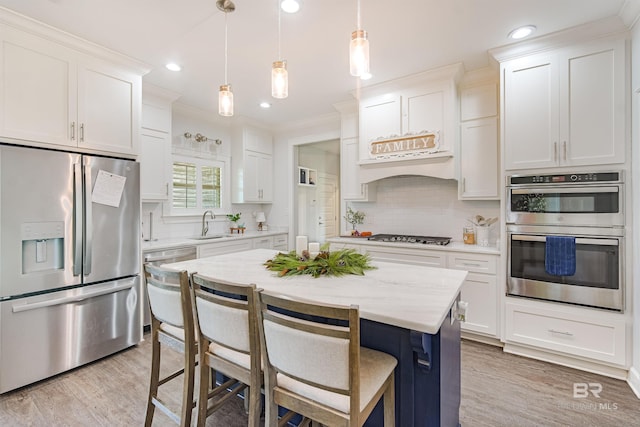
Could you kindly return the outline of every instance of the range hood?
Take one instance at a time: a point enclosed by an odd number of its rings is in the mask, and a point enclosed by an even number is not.
[[[360,182],[363,184],[394,176],[413,175],[433,177],[444,179],[456,179],[454,156],[452,152],[439,152],[431,155],[427,158],[420,158],[404,160],[399,160],[395,159],[386,161],[382,160],[370,161],[363,161],[359,162],[360,168]]]

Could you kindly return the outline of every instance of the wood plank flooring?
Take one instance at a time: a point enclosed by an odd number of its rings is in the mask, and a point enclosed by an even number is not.
[[[549,426],[640,426],[640,402],[625,382],[504,353],[498,348],[469,341],[462,341],[462,397],[460,420],[463,427],[488,426]],[[147,340],[138,346],[78,369],[0,396],[0,426],[140,426],[144,423],[150,359],[150,344]],[[242,402],[238,399],[208,419],[207,426],[234,427],[246,426],[247,421]],[[573,386],[574,382],[602,384],[601,398],[573,398]],[[164,396],[166,400],[177,407],[181,393],[181,381],[175,381]],[[157,410],[153,426],[173,426],[172,422]],[[167,351],[163,363],[179,367],[180,358]]]

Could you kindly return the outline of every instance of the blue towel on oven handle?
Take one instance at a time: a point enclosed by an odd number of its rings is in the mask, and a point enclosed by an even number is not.
[[[569,236],[547,236],[545,248],[545,270],[549,275],[564,276],[571,276],[575,274],[576,270],[576,246],[575,237]]]

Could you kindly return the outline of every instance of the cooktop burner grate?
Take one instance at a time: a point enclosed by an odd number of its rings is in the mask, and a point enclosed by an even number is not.
[[[381,242],[402,243],[436,244],[437,245],[446,245],[450,243],[451,237],[420,236],[403,235],[387,234],[377,234],[372,236],[368,237],[368,240]]]

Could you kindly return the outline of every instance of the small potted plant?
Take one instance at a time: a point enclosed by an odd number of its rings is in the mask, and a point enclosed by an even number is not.
[[[347,223],[350,223],[352,226],[351,236],[358,236],[359,234],[356,228],[356,224],[363,224],[365,216],[365,213],[360,211],[354,211],[348,206],[346,214],[344,217]]]
[[[244,229],[244,223],[239,223],[238,221],[240,220],[241,216],[241,212],[238,212],[240,213],[226,215],[229,220],[230,220],[232,224],[231,231],[233,232],[234,228],[239,230]]]

